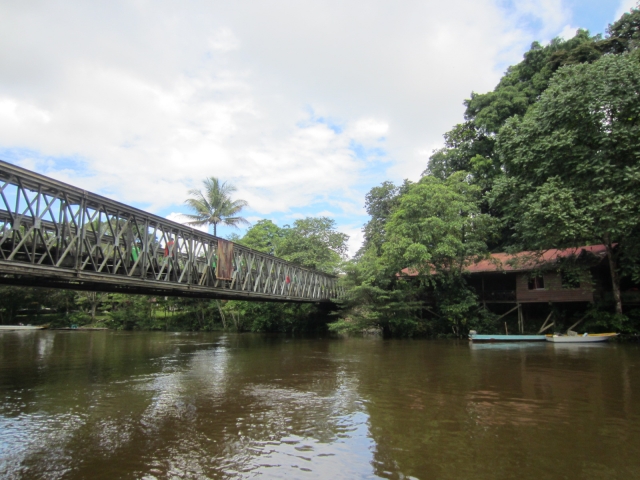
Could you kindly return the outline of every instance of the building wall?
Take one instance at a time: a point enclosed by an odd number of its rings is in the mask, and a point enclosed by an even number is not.
[[[523,303],[550,302],[593,302],[593,288],[590,282],[585,281],[581,282],[579,288],[563,288],[560,275],[555,272],[548,272],[543,274],[544,282],[544,289],[529,290],[529,273],[519,273],[516,278],[516,298],[518,302]]]

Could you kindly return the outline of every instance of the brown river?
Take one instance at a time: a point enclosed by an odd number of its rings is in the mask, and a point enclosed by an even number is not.
[[[505,344],[471,345],[464,341],[354,339],[295,339],[247,334],[206,334],[26,331],[0,333],[0,479],[323,478],[516,479],[640,479],[640,345],[615,343],[602,345]]]

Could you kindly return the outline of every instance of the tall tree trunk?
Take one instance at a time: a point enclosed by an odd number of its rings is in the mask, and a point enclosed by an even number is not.
[[[199,300],[198,313],[199,313],[198,317],[200,325],[201,332],[204,328],[205,315],[205,311],[202,300]]]
[[[220,313],[221,319],[223,325],[223,329],[226,329],[226,321],[225,316],[218,300],[216,300],[216,303],[218,307]]]
[[[96,311],[98,304],[98,293],[94,292],[89,292],[87,296],[88,301],[89,301],[90,308],[91,324],[95,323],[95,319]]]
[[[237,315],[232,313],[236,329],[236,331],[240,332],[241,322],[241,315],[238,311]]]
[[[613,247],[607,237],[605,245],[608,258],[612,284],[612,289],[615,305],[616,313],[621,314],[623,313],[620,289],[620,279],[617,270],[617,263],[613,253]]]

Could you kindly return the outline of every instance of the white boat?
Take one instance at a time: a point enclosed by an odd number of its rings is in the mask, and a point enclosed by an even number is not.
[[[546,341],[556,343],[587,343],[604,342],[609,340],[609,339],[618,335],[617,333],[588,334],[586,333],[582,335],[559,335],[555,334],[546,336]]]
[[[17,325],[0,325],[0,331],[7,331],[28,330],[38,330],[45,329],[45,326]]]

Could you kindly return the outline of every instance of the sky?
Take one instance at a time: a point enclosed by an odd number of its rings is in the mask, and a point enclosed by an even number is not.
[[[236,186],[236,196],[250,202],[243,215],[252,223],[265,217],[282,226],[308,216],[333,217],[339,229],[349,235],[352,255],[362,243],[361,226],[368,220],[363,201],[368,190],[384,181],[418,180],[432,151],[442,146],[444,133],[463,120],[463,100],[473,93],[492,90],[508,65],[518,63],[533,40],[547,42],[558,35],[570,39],[579,27],[603,34],[607,25],[636,5],[636,0],[349,0],[236,0],[232,2],[213,0],[112,0],[104,2],[26,0],[0,3],[0,159],[180,222],[189,189],[201,188],[203,178],[215,176]],[[221,227],[219,236],[244,232]]]

